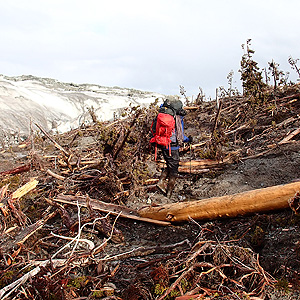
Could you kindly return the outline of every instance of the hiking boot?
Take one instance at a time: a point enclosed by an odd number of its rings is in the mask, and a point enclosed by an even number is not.
[[[167,187],[167,195],[165,195],[169,198],[171,198],[174,188],[176,180],[177,177],[175,175],[171,175],[169,178],[168,184]]]
[[[159,180],[156,185],[159,190],[165,194],[166,194],[166,185],[165,181],[167,177],[168,173],[167,170],[164,170],[161,175],[159,179]]]

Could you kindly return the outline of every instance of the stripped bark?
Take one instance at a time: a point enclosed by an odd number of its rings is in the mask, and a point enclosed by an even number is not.
[[[156,220],[175,222],[187,221],[191,218],[195,220],[200,220],[215,219],[225,217],[234,217],[254,213],[283,209],[289,207],[289,199],[295,195],[300,189],[300,181],[292,183],[264,188],[231,195],[226,195],[221,197],[217,197],[187,202],[182,202],[157,206],[155,207],[146,207],[139,210],[139,216],[146,218],[152,218]]]
[[[19,188],[14,192],[12,194],[12,199],[18,199],[20,198],[32,190],[37,187],[38,181],[36,179],[32,178],[29,182]]]

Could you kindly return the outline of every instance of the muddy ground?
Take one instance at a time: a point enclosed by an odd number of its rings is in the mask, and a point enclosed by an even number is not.
[[[269,212],[235,218],[203,221],[196,224],[192,222],[165,228],[154,227],[143,224],[136,224],[136,229],[133,234],[129,232],[128,241],[134,242],[141,241],[146,244],[169,244],[187,239],[193,244],[198,240],[200,235],[202,239],[224,241],[234,239],[241,239],[235,244],[251,249],[259,255],[259,259],[262,267],[279,281],[278,287],[265,293],[262,299],[300,299],[298,292],[300,269],[300,253],[299,234],[300,217],[296,216],[290,208],[282,211]],[[147,198],[138,203],[131,204],[134,206],[145,205],[146,203],[161,204],[220,196],[233,194],[256,189],[289,183],[300,178],[300,144],[295,144],[281,147],[275,151],[261,158],[250,159],[231,164],[220,171],[198,176],[191,179],[188,175],[182,176],[178,179],[172,199],[168,199],[159,192],[149,193]],[[203,228],[207,229],[203,233]]]

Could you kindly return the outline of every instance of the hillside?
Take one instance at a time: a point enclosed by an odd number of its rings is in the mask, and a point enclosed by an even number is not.
[[[0,136],[1,140],[10,141],[12,136],[20,135],[25,137],[29,135],[30,127],[30,122],[37,123],[41,125],[45,130],[49,130],[63,132],[76,128],[82,124],[91,122],[90,110],[92,110],[99,120],[105,121],[120,117],[122,110],[130,105],[136,105],[147,106],[157,98],[164,98],[164,96],[156,93],[141,91],[133,89],[116,87],[107,87],[94,84],[77,84],[60,82],[54,79],[48,78],[40,78],[29,75],[27,76],[11,77],[0,75],[0,106],[2,114],[0,116]],[[32,129],[36,129],[34,125]]]
[[[271,96],[262,103],[255,103],[248,97],[223,97],[218,108],[216,101],[192,103],[186,108],[188,113],[185,119],[185,134],[194,136],[193,145],[183,147],[181,153],[182,165],[186,162],[189,167],[180,169],[180,174],[171,199],[166,198],[154,186],[161,171],[160,157],[154,162],[154,150],[149,144],[150,135],[149,128],[158,108],[155,103],[146,108],[131,107],[124,111],[123,120],[109,121],[96,120],[93,124],[84,125],[60,134],[51,134],[40,132],[23,143],[1,152],[1,240],[0,297],[6,295],[12,299],[178,299],[299,299],[299,231],[300,221],[296,212],[297,206],[276,211],[265,211],[233,218],[219,218],[208,220],[191,220],[178,224],[166,224],[140,218],[138,213],[141,208],[227,195],[288,183],[299,180],[300,146],[299,139],[300,85],[293,85],[277,91],[276,97]],[[191,160],[208,163],[197,168],[188,164]]]

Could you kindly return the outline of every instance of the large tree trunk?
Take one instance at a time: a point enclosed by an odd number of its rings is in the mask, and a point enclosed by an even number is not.
[[[253,213],[270,211],[274,210],[283,209],[289,207],[289,201],[300,189],[300,181],[292,183],[249,191],[236,194],[193,201],[168,204],[159,206],[147,207],[140,209],[139,213],[141,217],[152,218],[158,220],[175,222],[188,221],[190,217],[196,220],[214,219],[224,217],[235,217],[239,215],[244,215]]]

